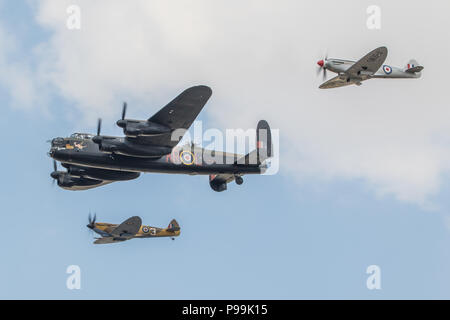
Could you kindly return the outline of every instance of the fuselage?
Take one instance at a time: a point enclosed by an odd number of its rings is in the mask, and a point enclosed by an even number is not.
[[[181,174],[200,175],[205,175],[222,173],[241,174],[261,174],[262,168],[257,164],[235,164],[237,159],[230,157],[229,154],[209,152],[205,154],[205,150],[200,148],[188,150],[175,147],[170,154],[165,155],[161,157],[136,157],[104,152],[99,149],[98,145],[88,138],[59,138],[58,143],[53,143],[49,155],[54,159],[64,164],[93,168],[131,172],[151,172]]]
[[[161,228],[143,225],[141,225],[140,229],[136,234],[131,236],[129,235],[122,240],[127,240],[133,238],[141,238],[162,237],[176,237],[180,235],[181,230],[176,230],[172,231],[166,228]],[[92,230],[103,237],[114,237],[111,233],[119,225],[115,224],[97,222]],[[120,237],[115,237],[117,239],[120,239]]]
[[[418,74],[405,72],[403,68],[393,67],[384,63],[375,74],[371,75],[366,75],[362,74],[359,76],[360,80],[366,80],[372,78],[419,78]],[[329,58],[323,61],[323,67],[326,69],[336,73],[340,75],[344,75],[347,70],[355,63],[355,61],[349,60]]]

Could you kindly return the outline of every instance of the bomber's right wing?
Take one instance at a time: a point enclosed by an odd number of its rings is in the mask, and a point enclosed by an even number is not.
[[[133,236],[138,233],[139,230],[142,224],[142,222],[141,218],[137,216],[133,216],[122,223],[120,225],[110,232],[113,236],[125,238],[128,238]]]
[[[337,76],[325,82],[318,87],[321,89],[327,89],[341,87],[351,85],[355,83],[351,81],[348,81],[345,79],[340,78],[340,76]]]
[[[172,140],[172,133],[174,130],[181,129],[187,130],[196,118],[212,94],[212,90],[207,86],[201,85],[189,88],[184,91],[164,107],[151,117],[148,121],[165,126],[171,129],[171,132],[155,136],[139,136],[135,138],[127,137],[126,139],[142,144],[160,146],[173,147],[178,144],[179,140]]]

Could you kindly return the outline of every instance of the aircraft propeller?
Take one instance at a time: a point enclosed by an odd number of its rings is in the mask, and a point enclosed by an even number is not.
[[[126,125],[127,125],[127,121],[125,119],[127,108],[127,104],[125,101],[123,104],[122,115],[121,119],[116,122],[117,126],[118,126],[125,129]]]
[[[97,135],[92,138],[92,141],[100,146],[101,146],[102,138],[100,135],[101,131],[102,119],[100,118],[98,119],[97,128]]]
[[[97,134],[99,137],[101,130],[102,119],[100,117],[98,120],[97,130]]]
[[[93,217],[92,218],[91,213],[89,213],[88,220],[89,224],[86,226],[91,229],[95,228],[96,217],[96,213],[95,212]]]
[[[125,118],[127,108],[127,104],[125,101],[123,104],[122,114],[122,118],[120,119],[124,120]]]
[[[326,62],[328,58],[328,54],[325,54],[325,58],[323,59],[318,61],[317,63],[319,67],[317,69],[317,75],[319,75],[322,71],[322,75],[323,81],[326,80],[327,75],[326,74],[326,70],[327,70],[326,66]]]
[[[57,169],[57,164],[55,160],[53,160],[53,173],[52,171],[50,175],[53,179],[52,184],[53,186],[55,182],[55,180],[59,180],[59,173]]]

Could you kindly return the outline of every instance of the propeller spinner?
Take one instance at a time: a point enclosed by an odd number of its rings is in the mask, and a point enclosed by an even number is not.
[[[95,228],[96,217],[96,213],[92,218],[91,213],[89,213],[88,220],[89,224],[86,226],[91,229]]]
[[[317,75],[319,75],[322,71],[322,76],[323,80],[325,80],[327,76],[326,73],[327,68],[326,65],[328,57],[328,54],[326,54],[324,59],[319,60],[317,63],[319,67],[318,67],[317,71]]]

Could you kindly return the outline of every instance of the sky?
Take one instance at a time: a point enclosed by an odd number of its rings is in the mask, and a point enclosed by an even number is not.
[[[3,226],[2,257],[0,265],[0,298],[7,299],[432,299],[450,299],[450,253],[450,198],[450,123],[444,66],[450,51],[447,39],[449,3],[445,1],[330,1],[162,1],[0,1],[0,97],[2,104],[3,151],[0,190]],[[199,116],[204,129],[253,128],[259,119],[266,119],[279,133],[279,171],[274,175],[244,177],[244,185],[229,184],[227,192],[215,193],[204,176],[145,174],[135,181],[116,183],[83,192],[70,192],[52,185],[48,139],[77,132],[94,132],[98,116],[103,118],[103,134],[122,135],[115,122],[120,116],[122,101],[127,101],[129,118],[146,119],[185,89],[196,84],[210,85],[214,93]],[[380,45],[389,48],[386,64],[403,67],[412,57],[425,67],[422,78],[411,80],[370,80],[361,85],[320,91],[321,77],[316,75],[318,61],[326,56],[356,60]],[[181,224],[181,235],[176,239],[139,239],[111,245],[93,245],[93,236],[86,227],[89,212],[96,212],[99,221],[118,223],[133,215],[140,215],[144,224],[165,227],[173,217]],[[81,289],[68,290],[66,267],[77,264],[81,271]],[[375,264],[381,271],[381,290],[367,289],[367,267]],[[381,29],[369,30],[366,24],[370,4],[381,8]],[[68,6],[80,7],[81,29],[67,29]]]

